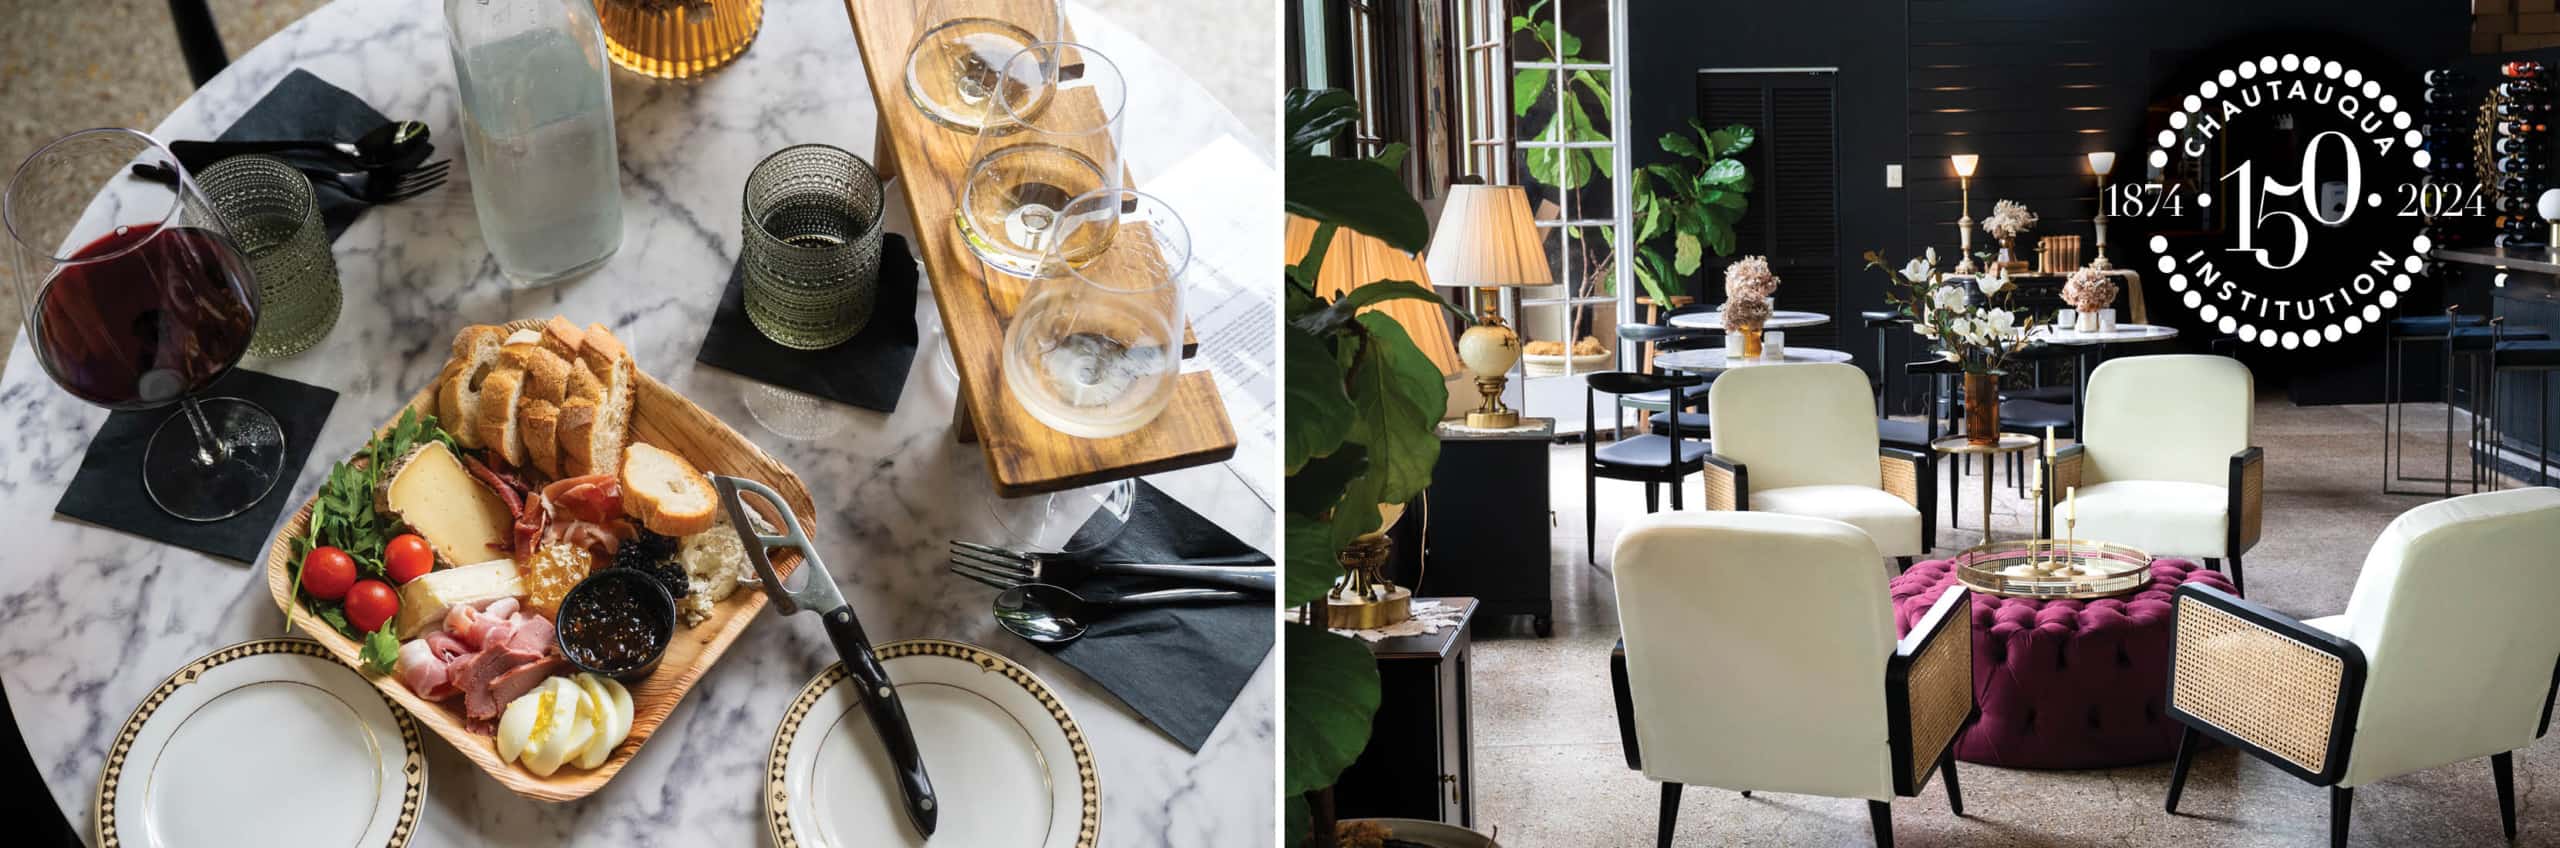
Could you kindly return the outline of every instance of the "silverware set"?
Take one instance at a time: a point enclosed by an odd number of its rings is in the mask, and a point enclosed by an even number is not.
[[[1180,563],[1099,562],[1081,557],[1020,551],[999,546],[956,540],[950,542],[950,573],[1001,591],[992,606],[998,625],[1028,641],[1047,644],[1071,642],[1085,634],[1090,624],[1127,609],[1155,606],[1248,601],[1269,597],[1276,592],[1277,572],[1269,559],[1257,556],[1206,559]],[[1156,578],[1190,587],[1131,593],[1073,591],[1066,586],[1104,575]]]
[[[353,142],[318,139],[260,141],[177,141],[169,145],[183,167],[196,172],[233,155],[290,154],[303,161],[291,163],[315,183],[336,186],[344,195],[375,205],[395,203],[417,197],[443,185],[449,173],[450,159],[423,162],[434,151],[426,125],[413,121],[395,121],[380,125]],[[136,177],[165,184],[175,183],[175,172],[161,163],[135,163],[131,170]]]

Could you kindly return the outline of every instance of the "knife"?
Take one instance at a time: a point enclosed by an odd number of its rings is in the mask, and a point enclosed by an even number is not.
[[[744,541],[747,557],[761,578],[764,591],[780,616],[808,610],[819,614],[842,665],[859,688],[862,704],[892,761],[912,825],[926,838],[935,833],[938,811],[936,797],[897,691],[863,632],[853,609],[843,598],[818,553],[779,494],[757,481],[716,474],[705,474],[721,497],[733,527]],[[740,493],[752,492],[775,506],[785,528],[785,535],[766,534],[757,528]],[[804,557],[797,571],[801,587],[789,588],[767,558],[767,548],[791,548]]]

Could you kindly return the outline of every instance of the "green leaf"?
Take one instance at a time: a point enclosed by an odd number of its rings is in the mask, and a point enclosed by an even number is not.
[[[1379,700],[1379,679],[1375,660],[1364,643],[1305,624],[1283,624],[1283,647],[1286,664],[1285,734],[1283,796],[1295,796],[1331,785],[1367,746]]]
[[[1429,235],[1428,220],[1394,171],[1369,161],[1310,156],[1293,158],[1288,162],[1285,179],[1286,211],[1320,222],[1330,222],[1371,235],[1400,250],[1417,253],[1427,246]]]
[[[1614,102],[1605,79],[1605,72],[1596,72],[1588,70],[1577,70],[1572,73],[1570,79],[1581,84],[1597,101],[1600,108],[1600,113],[1605,116],[1614,113]]]
[[[392,629],[393,622],[386,619],[379,628],[367,635],[359,653],[366,669],[372,674],[383,675],[392,673],[397,663],[400,644]]]
[[[1335,89],[1316,91],[1293,89],[1286,95],[1286,124],[1292,128],[1285,149],[1286,156],[1293,158],[1313,155],[1318,148],[1339,137],[1356,124],[1359,115],[1356,100],[1346,91]]]
[[[1379,153],[1373,156],[1368,160],[1385,168],[1390,171],[1398,171],[1409,152],[1408,146],[1400,142],[1392,142],[1383,146]]]
[[[1700,269],[1702,258],[1700,241],[1696,235],[1688,232],[1681,232],[1674,238],[1675,251],[1673,266],[1676,273],[1682,277],[1694,274]]]
[[[1704,229],[1703,236],[1707,247],[1719,256],[1731,255],[1736,245],[1736,234],[1730,226],[1719,225]]]
[[[1470,316],[1455,309],[1430,289],[1409,281],[1381,280],[1349,290],[1340,298],[1320,311],[1299,317],[1293,320],[1298,327],[1317,334],[1334,332],[1352,321],[1361,309],[1394,300],[1424,300],[1436,304],[1460,320],[1469,320]]]
[[[1285,358],[1287,419],[1284,436],[1284,462],[1287,474],[1294,475],[1312,458],[1334,452],[1343,442],[1351,427],[1353,408],[1345,390],[1344,376],[1325,340],[1294,325],[1282,326]]]
[[[1747,168],[1739,160],[1723,159],[1718,161],[1698,177],[1697,182],[1701,187],[1729,187],[1747,178]]]
[[[1334,508],[1351,483],[1369,470],[1366,448],[1357,444],[1345,444],[1328,454],[1312,458],[1291,473],[1286,492],[1286,508],[1292,513],[1309,516],[1324,516]]]
[[[1756,133],[1748,127],[1738,123],[1704,134],[1719,156],[1729,157],[1748,149],[1756,141]]]
[[[1660,145],[1665,151],[1679,155],[1695,157],[1703,155],[1697,146],[1687,137],[1677,133],[1665,133],[1660,140]],[[1658,167],[1669,171],[1668,166],[1656,165],[1648,168]]]
[[[1350,395],[1357,414],[1347,440],[1366,446],[1371,467],[1365,478],[1376,478],[1377,503],[1403,503],[1427,486],[1437,460],[1440,444],[1434,428],[1447,405],[1446,385],[1437,367],[1413,345],[1401,326],[1382,313],[1361,314],[1357,320],[1370,338],[1351,374]]]
[[[1513,82],[1512,105],[1515,117],[1525,117],[1547,90],[1550,72],[1547,68],[1529,68],[1515,71]]]
[[[1281,601],[1284,608],[1322,601],[1332,585],[1344,572],[1335,554],[1340,549],[1331,542],[1332,527],[1325,518],[1289,513],[1284,516],[1285,550],[1285,567]]]
[[[1282,816],[1286,824],[1286,845],[1296,846],[1306,844],[1312,828],[1312,814],[1304,795],[1291,794],[1284,796]]]

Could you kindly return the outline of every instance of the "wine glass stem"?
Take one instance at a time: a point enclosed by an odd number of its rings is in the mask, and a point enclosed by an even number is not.
[[[228,458],[229,448],[215,433],[198,400],[191,394],[181,399],[182,410],[196,438],[195,462],[199,465],[209,467],[224,461]]]

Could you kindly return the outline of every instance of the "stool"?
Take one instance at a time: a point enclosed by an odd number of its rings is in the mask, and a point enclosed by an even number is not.
[[[2506,325],[2504,317],[2490,317],[2484,326],[2452,328],[2446,341],[2448,362],[2457,357],[2467,357],[2465,398],[2470,410],[2466,448],[2471,492],[2479,492],[2485,476],[2494,490],[2499,439],[2494,421],[2497,399],[2496,374],[2499,369],[2500,348],[2503,344],[2545,341],[2551,336],[2540,327]],[[2451,490],[2450,469],[2451,432],[2448,426],[2448,450],[2446,494]]]
[[[2560,342],[2541,340],[2500,340],[2492,346],[2491,398],[2504,391],[2498,379],[2505,374],[2530,372],[2537,375],[2534,397],[2534,439],[2537,445],[2535,473],[2538,485],[2550,485],[2550,444],[2548,408],[2551,373],[2560,370]],[[2504,435],[2493,426],[2491,432],[2492,488],[2496,486],[2494,463],[2504,461]]]
[[[2393,489],[2394,482],[2442,482],[2449,497],[2451,484],[2451,456],[2453,367],[2449,330],[2456,327],[2485,327],[2486,319],[2480,316],[2459,315],[2459,306],[2447,307],[2442,316],[2414,316],[2394,318],[2389,322],[2385,349],[2384,392],[2385,455],[2383,489],[2386,494],[2430,494],[2423,492]],[[2401,383],[2405,345],[2413,341],[2448,342],[2440,389],[2446,408],[2446,454],[2444,478],[2409,477],[2401,472],[2406,452],[2400,447],[2401,433],[2406,432],[2401,420]]]

